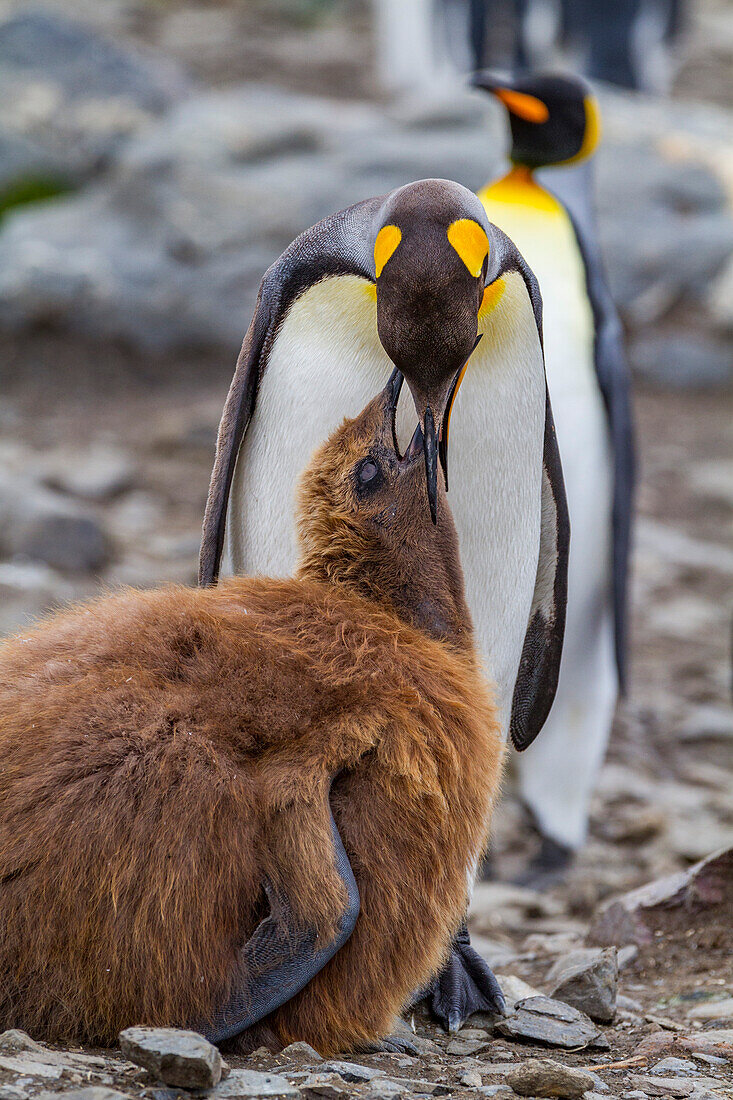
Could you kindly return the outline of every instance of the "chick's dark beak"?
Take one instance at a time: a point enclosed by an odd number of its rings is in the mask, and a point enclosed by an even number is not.
[[[438,468],[438,441],[434,418],[432,410],[428,404],[425,411],[423,423],[423,446],[427,487],[427,492],[432,523],[437,525]]]

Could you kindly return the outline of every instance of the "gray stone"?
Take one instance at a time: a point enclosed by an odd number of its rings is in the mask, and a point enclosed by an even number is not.
[[[0,1087],[0,1100],[27,1100],[30,1094],[25,1090],[15,1085],[9,1084],[2,1084]]]
[[[168,1085],[189,1088],[212,1088],[220,1082],[222,1074],[222,1060],[218,1049],[196,1032],[172,1028],[132,1027],[120,1032],[119,1043],[124,1057],[147,1070]]]
[[[469,1088],[480,1088],[482,1084],[482,1078],[480,1073],[476,1071],[469,1071],[460,1075],[459,1082],[462,1086]]]
[[[84,500],[99,502],[107,501],[123,492],[131,486],[134,472],[132,464],[127,456],[118,451],[103,447],[95,447],[88,451],[66,456],[56,461],[53,468],[46,474],[45,483],[52,488]]]
[[[696,1005],[687,1012],[687,1016],[691,1019],[708,1020],[716,1020],[733,1018],[733,997],[728,997]]]
[[[21,1051],[41,1052],[44,1049],[24,1031],[17,1029],[10,1029],[0,1033],[0,1052],[5,1053],[15,1053]]]
[[[615,1016],[618,981],[618,969],[616,948],[578,950],[556,961],[546,978],[551,987],[551,996],[584,1012],[597,1022],[610,1023]]]
[[[294,1042],[285,1047],[280,1054],[280,1058],[295,1062],[315,1064],[323,1062],[322,1056],[311,1046],[306,1042]]]
[[[338,1074],[310,1073],[298,1083],[302,1094],[311,1100],[344,1100],[352,1094],[344,1080]]]
[[[533,1059],[518,1067],[508,1075],[507,1082],[515,1093],[522,1096],[553,1097],[566,1098],[566,1100],[575,1100],[593,1089],[593,1077],[584,1071],[567,1067],[548,1059]]]
[[[301,1094],[299,1089],[280,1075],[245,1069],[234,1069],[210,1094],[212,1100],[246,1100],[263,1097],[285,1100],[298,1100]]]
[[[336,1060],[330,1060],[321,1067],[323,1072],[332,1071],[336,1073],[346,1081],[353,1083],[369,1082],[378,1077],[385,1076],[385,1071],[380,1069],[349,1062]]]
[[[60,1092],[46,1092],[39,1095],[38,1100],[75,1100],[129,1100],[128,1094],[122,1092],[112,1088],[101,1086],[89,1086],[82,1088],[77,1088]]]
[[[482,1086],[478,1091],[479,1095],[487,1097],[498,1098],[498,1100],[509,1100],[517,1094],[506,1084],[492,1084]]]
[[[31,1053],[21,1052],[16,1055],[0,1055],[0,1070],[7,1070],[23,1077],[57,1079],[63,1074],[63,1065],[40,1060]]]
[[[370,1084],[368,1090],[365,1094],[367,1100],[397,1100],[407,1094],[408,1090],[408,1086],[406,1082],[387,1078],[381,1078]]]
[[[640,945],[651,943],[657,930],[689,926],[689,906],[694,905],[696,912],[696,927],[702,927],[706,921],[724,917],[733,901],[733,848],[728,848],[714,854],[686,870],[662,878],[610,901],[599,910],[589,930],[588,941],[597,944],[618,944],[633,943]]]
[[[540,996],[540,991],[536,989],[515,975],[506,975],[496,974],[497,980],[504,995],[508,1008],[513,1009],[519,1000],[523,1000],[529,997]]]
[[[76,22],[56,12],[39,10],[14,13],[0,24],[0,66],[5,73],[22,74],[58,86],[70,98],[94,98],[121,97],[139,104],[151,111],[160,111],[171,105],[189,87],[182,72],[164,57],[121,46],[82,23]]]
[[[44,562],[54,568],[72,572],[96,572],[110,559],[111,547],[108,537],[99,523],[91,516],[54,514],[41,517],[30,524],[17,544],[17,552],[34,561]]]
[[[662,1075],[682,1076],[686,1077],[695,1075],[699,1072],[693,1061],[673,1057],[669,1057],[661,1060],[652,1066],[649,1071],[651,1074]]]
[[[476,1040],[454,1039],[449,1042],[446,1047],[446,1053],[449,1055],[462,1058],[474,1055],[488,1048],[489,1045],[488,1038]]]
[[[538,996],[518,1002],[512,1014],[497,1021],[495,1030],[508,1038],[532,1041],[546,1045],[567,1049],[581,1048],[597,1041],[600,1037],[599,1029],[586,1015],[573,1007],[548,997]]]

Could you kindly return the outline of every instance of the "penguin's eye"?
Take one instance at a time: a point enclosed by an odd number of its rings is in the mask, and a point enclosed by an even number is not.
[[[370,491],[377,488],[381,484],[382,478],[380,469],[377,463],[371,458],[365,458],[358,466],[356,470],[358,485],[360,489]]]

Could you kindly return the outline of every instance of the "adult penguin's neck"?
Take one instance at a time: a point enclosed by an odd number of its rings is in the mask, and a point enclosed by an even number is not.
[[[504,203],[533,208],[539,212],[554,213],[561,211],[562,207],[558,200],[536,180],[533,169],[525,165],[513,164],[505,175],[489,184],[478,193],[479,199],[485,203]]]

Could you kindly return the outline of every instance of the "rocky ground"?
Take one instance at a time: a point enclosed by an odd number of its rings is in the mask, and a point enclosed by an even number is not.
[[[285,24],[263,5],[73,1],[28,20],[27,4],[0,3],[0,212],[0,340],[0,634],[18,629],[50,607],[118,585],[194,581],[199,531],[217,424],[236,353],[262,270],[303,226],[345,203],[423,175],[451,175],[477,187],[495,169],[502,142],[499,115],[475,95],[387,104],[374,96],[359,7],[352,22],[339,18]],[[219,1096],[325,1097],[580,1095],[702,1097],[733,1089],[733,952],[729,863],[659,888],[660,905],[646,895],[616,906],[612,900],[733,845],[733,722],[731,718],[730,592],[733,575],[733,484],[732,439],[733,163],[726,142],[733,116],[721,79],[730,23],[724,6],[712,0],[703,7],[717,43],[698,39],[672,104],[606,95],[607,143],[598,160],[599,204],[611,278],[629,333],[635,372],[642,474],[634,565],[632,672],[594,804],[589,842],[565,881],[542,895],[508,885],[530,858],[536,841],[509,784],[493,830],[495,880],[478,888],[472,915],[472,935],[503,981],[509,1001],[525,1000],[508,1025],[480,1018],[450,1040],[418,1014],[412,1038],[417,1054],[376,1054],[334,1064],[303,1048],[237,1059],[214,1093]],[[0,1035],[0,1100],[92,1088],[170,1100],[185,1082],[111,1051],[48,1050],[20,1034]],[[48,205],[12,208],[28,187],[67,191]],[[549,1070],[517,1069],[536,1057],[595,1074],[590,1081]],[[683,97],[703,68],[712,77],[708,104]],[[86,23],[71,30],[59,17],[82,14]],[[278,75],[278,90],[251,82]],[[351,102],[313,98],[347,91]],[[556,1045],[533,1045],[539,1030]],[[85,1100],[115,1100],[98,1090]],[[530,1000],[552,993],[555,1005]],[[573,1015],[587,1009],[601,1022]]]

